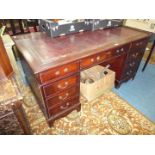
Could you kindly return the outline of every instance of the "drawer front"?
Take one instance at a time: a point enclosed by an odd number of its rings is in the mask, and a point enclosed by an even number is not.
[[[131,49],[136,49],[145,48],[147,44],[148,40],[148,38],[146,38],[144,39],[138,40],[132,43]]]
[[[142,58],[143,54],[143,52],[137,52],[133,51],[135,52],[130,53],[127,59],[124,70],[123,77],[124,78],[130,78],[131,77],[136,73]]]
[[[58,105],[56,104],[60,104],[69,99],[76,96],[79,96],[79,87],[77,86],[75,87],[73,87],[62,92],[58,94],[58,95],[47,100],[46,101],[47,108],[50,109],[56,106]]]
[[[74,86],[79,83],[79,78],[80,78],[79,74],[77,75],[76,75],[63,79],[53,83],[49,84],[45,86],[43,86],[43,91],[45,98],[54,95],[54,94],[69,88],[73,86]]]
[[[99,53],[95,55],[91,56],[88,57],[81,60],[80,68],[88,68],[92,66],[100,63],[106,61],[104,60],[110,59],[116,56],[119,56],[126,52],[128,52],[130,45],[131,44],[127,44],[120,47],[117,47],[117,48],[102,52]]]
[[[138,51],[133,51],[129,53],[127,60],[128,58],[127,62],[128,60],[128,62],[133,60],[137,61],[135,60],[141,59],[144,53],[144,51],[142,50],[136,50]]]
[[[56,106],[49,110],[48,115],[49,113],[49,117],[53,117],[51,116],[55,117],[54,116],[62,113],[68,110],[73,106],[74,106],[74,105],[79,103],[79,97],[77,97],[79,96],[75,97],[60,104],[57,104]]]
[[[143,56],[144,52],[132,52],[134,53],[130,53],[126,62],[126,65],[131,68],[135,67],[135,66],[139,65],[140,62]]]
[[[122,78],[123,79],[128,77],[132,77],[135,72],[135,68],[129,68],[125,70],[124,71]]]
[[[127,53],[129,50],[130,44],[125,44],[127,45],[124,45],[115,49],[114,50],[113,54],[114,56],[118,56],[124,53]]]
[[[91,56],[88,57],[81,60],[80,67],[81,69],[86,68],[88,68],[105,60],[106,59],[111,58],[113,54],[113,51],[111,50],[107,51],[105,51],[101,53]]]
[[[62,76],[64,76],[68,74],[78,72],[79,70],[79,62],[74,62],[72,63],[71,63],[57,67],[53,69],[51,69],[47,71],[45,71],[39,74],[39,78],[41,83],[45,83],[54,79],[59,78]]]
[[[123,73],[122,77],[123,79],[128,77],[132,77],[135,72],[136,72],[136,68],[138,68],[139,64],[139,63],[141,59],[137,59],[139,58],[135,59],[131,59],[131,60],[126,62]]]
[[[131,69],[136,67],[137,66],[137,62],[134,60],[129,62],[125,65],[125,67],[126,69],[131,68]]]

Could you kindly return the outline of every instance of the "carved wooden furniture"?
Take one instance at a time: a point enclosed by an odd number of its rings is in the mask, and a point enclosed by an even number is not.
[[[79,101],[80,91],[79,87],[80,83],[80,71],[89,68],[98,64],[103,65],[111,64],[110,68],[116,72],[116,86],[120,86],[124,82],[134,78],[135,76],[144,52],[150,34],[145,32],[136,30],[131,28],[122,27],[112,29],[92,31],[75,34],[61,37],[53,38],[48,37],[46,34],[39,32],[34,34],[30,34],[15,36],[13,38],[18,49],[21,60],[26,77],[30,84],[41,108],[45,115],[50,126],[57,119],[66,115],[75,109],[80,110],[80,105]]]
[[[13,72],[12,65],[11,67],[10,60],[9,59],[6,51],[2,40],[0,36],[0,80],[6,79],[6,77],[10,76]]]
[[[1,81],[0,84],[0,134],[6,135],[5,134],[10,135],[14,134],[15,135],[20,134],[18,135],[25,134],[31,134],[29,124],[26,118],[25,112],[22,105],[23,103],[22,98],[23,100],[23,97],[20,92],[18,88],[16,80],[13,77],[9,79],[4,81]]]

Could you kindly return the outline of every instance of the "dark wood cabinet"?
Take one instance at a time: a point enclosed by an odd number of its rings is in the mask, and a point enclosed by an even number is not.
[[[117,28],[104,30],[90,31],[61,37],[53,38],[48,37],[46,34],[40,32],[33,34],[29,34],[17,36],[13,37],[16,45],[19,51],[19,56],[20,56],[24,71],[30,85],[31,86],[40,106],[46,117],[49,124],[52,125],[55,120],[64,116],[76,109],[79,111],[81,106],[79,102],[80,90],[80,71],[91,67],[99,64],[104,66],[110,63],[110,68],[116,72],[116,86],[120,86],[124,82],[134,78],[145,50],[146,45],[149,37],[150,37],[150,33],[129,28],[125,27],[119,27]]]
[[[0,80],[4,79],[12,74],[13,72],[12,65],[11,67],[10,61],[5,48],[2,40],[0,36]]]

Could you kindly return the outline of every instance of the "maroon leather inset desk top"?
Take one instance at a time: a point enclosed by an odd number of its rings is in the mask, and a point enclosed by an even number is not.
[[[49,68],[61,65],[87,56],[91,55],[96,52],[105,51],[116,46],[117,46],[149,36],[149,34],[145,32],[138,31],[130,28],[124,27],[118,27],[118,28],[102,30],[84,32],[66,36],[54,38],[48,37],[45,33],[41,32],[27,34],[15,36],[13,38],[15,42],[17,47],[33,70],[35,74],[36,73],[43,71]]]

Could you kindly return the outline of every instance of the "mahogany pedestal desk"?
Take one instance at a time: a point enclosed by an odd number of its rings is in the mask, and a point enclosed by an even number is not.
[[[23,68],[27,79],[36,97],[41,108],[45,115],[50,126],[53,124],[54,120],[65,116],[75,109],[80,110],[79,95],[80,97],[80,71],[81,71],[96,65],[99,64],[103,66],[109,64],[110,64],[110,68],[116,72],[116,86],[119,87],[122,83],[134,78],[144,53],[150,34],[146,32],[126,27],[118,27],[118,28],[102,30],[84,32],[60,37],[54,38],[49,38],[45,33],[40,32],[29,34],[14,36],[13,38],[17,47]]]

